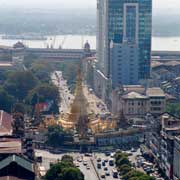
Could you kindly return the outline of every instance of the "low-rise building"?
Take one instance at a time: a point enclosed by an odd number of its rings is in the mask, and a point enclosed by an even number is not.
[[[160,118],[155,121],[155,127],[149,135],[147,139],[147,144],[151,151],[151,153],[154,157],[159,166],[159,168],[163,171],[167,178],[168,179],[173,179],[173,174],[176,172],[177,175],[177,169],[175,168],[179,168],[176,165],[178,162],[174,160],[178,158],[177,151],[177,145],[175,149],[175,138],[180,135],[180,119],[171,115],[167,113],[160,115]]]
[[[157,87],[153,88],[148,88],[146,92],[146,94],[149,98],[149,110],[150,110],[149,112],[154,115],[157,116],[165,112],[166,104],[166,96],[162,89],[160,88],[156,88]]]
[[[13,118],[11,115],[2,110],[0,110],[0,136],[12,136],[13,130],[12,126]]]
[[[146,89],[142,86],[137,85],[139,86],[123,86],[119,89],[114,90],[112,94],[112,114],[117,115],[122,111],[127,118],[136,117],[143,117],[148,113],[149,113],[155,116],[159,115],[165,112],[166,102],[166,96],[162,89],[158,88],[148,88]]]
[[[128,128],[130,129],[122,130],[122,129],[118,131],[107,132],[96,134],[95,138],[96,140],[96,145],[101,147],[104,146],[116,146],[120,148],[136,146],[137,145],[143,140],[144,136],[144,134],[145,130],[143,129],[140,130],[139,128]]]
[[[179,180],[180,178],[180,136],[179,136],[175,138],[174,145],[174,159],[173,163],[174,171],[174,178],[175,180]]]

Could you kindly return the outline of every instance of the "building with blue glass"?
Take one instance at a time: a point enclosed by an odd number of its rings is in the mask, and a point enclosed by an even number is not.
[[[151,42],[152,20],[152,0],[97,0],[97,47],[98,71],[102,73],[107,79],[111,80],[112,87],[115,88],[122,84],[129,85],[133,85],[138,84],[140,80],[146,79],[150,78],[151,51]],[[102,80],[99,80],[100,82],[104,80],[102,76]]]

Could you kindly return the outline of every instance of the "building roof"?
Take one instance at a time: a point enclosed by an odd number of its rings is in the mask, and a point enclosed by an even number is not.
[[[140,93],[135,92],[131,92],[123,96],[122,97],[122,98],[127,99],[147,99],[148,97],[140,94]]]
[[[143,86],[139,85],[123,85],[123,91],[124,89],[125,93],[132,92],[136,92],[142,94],[145,92],[145,88]]]
[[[0,63],[0,68],[1,68],[4,67],[2,68],[7,67],[13,67],[13,66],[12,62],[8,62],[2,61]]]
[[[0,154],[12,154],[16,153],[17,154],[21,154],[22,152],[22,143],[20,139],[11,138],[7,138],[8,137],[4,138],[0,138]]]
[[[29,161],[23,158],[16,155],[11,155],[13,156],[10,156],[6,158],[1,161],[0,162],[0,169],[2,169],[8,166],[11,162],[15,162],[20,166],[31,172],[34,172],[34,168],[33,163],[32,163]]]
[[[148,88],[146,92],[146,95],[150,97],[165,97],[165,93],[164,92],[161,88],[157,87],[153,87],[155,88]]]
[[[9,135],[11,136],[13,131],[13,129],[12,125],[13,119],[11,115],[7,113],[2,110],[0,112],[0,136],[4,136]]]
[[[19,177],[9,176],[2,176],[4,177],[0,177],[0,180],[23,180],[25,179],[17,178]]]
[[[17,43],[13,45],[13,48],[17,49],[21,48],[20,49],[22,48],[23,50],[25,47],[25,46],[22,42],[18,41]]]

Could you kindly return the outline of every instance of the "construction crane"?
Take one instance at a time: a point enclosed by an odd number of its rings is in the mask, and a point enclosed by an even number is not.
[[[62,41],[59,47],[59,49],[62,49],[65,42],[67,38],[67,36],[64,36]]]
[[[56,36],[55,35],[53,41],[51,45],[51,49],[54,49],[55,47],[56,40]]]

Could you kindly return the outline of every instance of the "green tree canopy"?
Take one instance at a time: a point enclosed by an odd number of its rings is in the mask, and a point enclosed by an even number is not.
[[[50,80],[50,74],[52,71],[52,67],[51,69],[50,63],[40,62],[36,62],[32,63],[30,70],[34,73],[33,74],[42,82],[46,82],[47,84]]]
[[[126,153],[118,152],[117,152],[115,156],[115,162],[117,167],[119,168],[123,165],[127,165],[130,166],[131,164],[128,158],[128,155]]]
[[[58,106],[60,99],[58,88],[52,84],[40,84],[30,91],[27,98],[27,102],[32,105],[35,105],[38,101],[39,103],[48,102],[46,101],[52,102],[52,105],[50,110],[49,111],[54,113],[58,113],[59,109],[58,110]]]
[[[63,175],[63,180],[84,180],[84,176],[81,171],[77,168],[69,167],[70,168],[66,168],[64,169],[62,175],[63,173],[62,177]]]
[[[52,126],[48,127],[48,130],[47,135],[48,139],[46,143],[50,146],[54,147],[58,147],[62,145],[64,143],[65,139],[65,135],[66,133],[60,126],[56,125],[57,126]]]
[[[176,116],[180,116],[180,103],[170,103],[172,104],[168,104],[166,108],[166,111],[171,114]]]
[[[28,99],[31,102],[32,101],[34,96],[36,95],[39,97],[37,97],[39,102],[44,102],[48,100],[53,100],[54,102],[58,102],[60,98],[59,96],[59,92],[57,87],[52,84],[41,84],[37,86],[29,92]]]
[[[73,157],[68,155],[64,155],[61,160],[63,162],[68,162],[72,164],[73,166]]]
[[[155,178],[154,177],[150,177],[150,176],[145,174],[142,172],[136,170],[132,170],[130,171],[122,177],[124,178],[122,179],[127,180],[155,180]]]
[[[6,90],[7,90],[9,94],[15,97],[20,101],[21,101],[27,96],[28,92],[34,88],[38,83],[38,81],[36,77],[31,73],[33,72],[27,71],[17,71],[19,72],[14,72],[9,75],[7,81],[6,81],[4,86]]]
[[[53,165],[47,172],[44,179],[47,180],[84,180],[84,176],[80,170],[74,166],[72,157],[66,155],[62,157],[62,161],[57,163],[58,164]]]
[[[125,164],[121,166],[117,169],[119,170],[121,175],[125,175],[126,174],[132,170],[131,166],[130,166],[126,164]]]
[[[14,102],[14,98],[7,93],[1,86],[0,89],[0,109],[6,111],[7,112],[11,112],[11,108],[12,108]]]
[[[26,109],[24,105],[25,104],[19,103],[17,103],[13,105],[13,112],[18,112],[24,114],[26,113]]]

